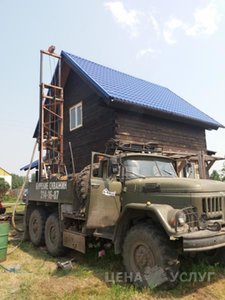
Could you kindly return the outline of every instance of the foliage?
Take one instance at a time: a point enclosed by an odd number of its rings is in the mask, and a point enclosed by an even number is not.
[[[8,183],[3,179],[5,178],[0,178],[0,199],[2,199],[2,198],[6,193],[9,189],[10,187]]]
[[[217,170],[213,170],[213,171],[210,176],[210,179],[221,181],[225,181],[225,164],[224,162],[222,169],[218,171]]]
[[[32,173],[31,176],[31,182],[36,182],[36,173]]]
[[[24,178],[25,177],[14,174],[11,174],[12,176],[12,189],[16,189],[21,187],[23,184]]]
[[[224,162],[223,167],[221,171],[221,180],[224,181],[225,181],[225,164]]]
[[[219,171],[214,170],[213,171],[210,176],[210,179],[214,180],[221,181],[221,178],[219,173],[217,172]]]
[[[14,196],[9,195],[11,194],[9,191],[9,194],[8,192],[6,196],[5,194],[2,198],[2,201],[5,203],[15,203],[16,201],[16,197]]]

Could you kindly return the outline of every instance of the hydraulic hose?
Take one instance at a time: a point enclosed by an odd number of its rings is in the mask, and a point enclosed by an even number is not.
[[[16,202],[13,209],[12,216],[12,224],[13,228],[19,232],[24,232],[24,229],[18,228],[16,225],[15,221],[15,217],[16,209],[21,198],[23,194],[25,186],[29,177],[29,175],[33,161],[36,149],[38,143],[36,139],[36,141],[33,150],[30,162],[26,175],[24,179],[23,184],[17,197]]]

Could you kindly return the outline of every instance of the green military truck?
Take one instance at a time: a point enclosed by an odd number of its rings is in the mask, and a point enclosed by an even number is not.
[[[92,163],[79,173],[66,178],[46,180],[30,183],[26,208],[25,221],[27,232],[32,243],[36,246],[45,244],[49,253],[54,256],[61,256],[66,248],[85,253],[89,242],[93,242],[95,239],[109,241],[113,244],[115,254],[122,254],[126,272],[140,275],[142,279],[142,284],[147,285],[145,278],[147,270],[157,267],[164,271],[168,282],[179,272],[179,255],[183,253],[192,253],[203,252],[208,254],[210,258],[217,257],[223,261],[225,250],[225,183],[210,180],[182,178],[177,177],[172,159],[145,149],[138,151],[131,146],[129,150],[125,149],[113,155],[98,153],[92,153]]]

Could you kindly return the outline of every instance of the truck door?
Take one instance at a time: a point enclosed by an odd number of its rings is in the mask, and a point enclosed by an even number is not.
[[[113,171],[112,156],[107,155],[98,153],[93,153],[92,158],[91,178],[90,183],[90,196],[88,209],[87,220],[87,228],[101,228],[115,225],[120,213],[121,204],[120,203],[120,198],[122,187],[121,182],[117,181],[115,167]],[[96,161],[98,161],[98,169],[95,168],[96,164]]]

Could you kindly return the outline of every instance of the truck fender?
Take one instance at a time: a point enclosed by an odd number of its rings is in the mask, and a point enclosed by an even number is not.
[[[114,248],[115,254],[120,254],[122,249],[122,245],[126,233],[131,227],[137,223],[145,220],[150,219],[156,222],[161,225],[169,236],[175,233],[175,230],[169,225],[168,220],[168,215],[171,210],[174,210],[172,206],[168,205],[153,204],[149,203],[131,203],[126,206],[123,211],[117,222],[114,232],[113,240],[114,244]]]

